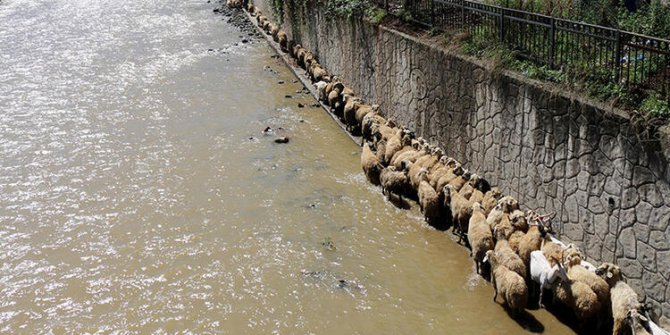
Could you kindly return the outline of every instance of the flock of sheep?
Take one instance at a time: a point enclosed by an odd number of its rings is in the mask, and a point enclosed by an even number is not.
[[[317,88],[318,96],[346,125],[347,130],[362,137],[361,165],[368,181],[381,187],[383,193],[393,200],[413,199],[417,201],[426,220],[430,225],[443,230],[451,226],[461,242],[469,246],[477,273],[490,277],[495,292],[494,302],[499,295],[507,310],[514,316],[528,307],[530,296],[536,298],[539,306],[543,307],[543,293],[550,291],[553,297],[553,302],[569,308],[580,322],[580,328],[594,325],[598,329],[613,319],[613,334],[629,333],[638,334],[669,334],[651,321],[633,289],[623,280],[620,267],[607,262],[596,268],[584,260],[578,249],[571,245],[566,245],[552,235],[550,220],[553,215],[541,215],[532,210],[520,211],[518,201],[510,196],[503,196],[497,187],[491,187],[485,179],[465,169],[458,161],[445,155],[442,149],[429,143],[406,128],[397,126],[394,121],[383,117],[378,105],[368,105],[335,76],[331,76],[318,62],[315,55],[298,44],[287,39],[287,35],[252,5],[247,5],[248,12],[256,18],[257,24],[279,44],[282,51],[288,52],[309,75]],[[227,0],[227,6],[243,8],[243,0]]]

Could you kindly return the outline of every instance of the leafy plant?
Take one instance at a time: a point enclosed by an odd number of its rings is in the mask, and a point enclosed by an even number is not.
[[[350,18],[356,16],[362,16],[366,14],[371,5],[370,0],[328,0],[326,3],[326,13],[328,17],[337,16]]]
[[[386,16],[388,14],[386,10],[376,7],[370,7],[368,11],[368,15],[367,15],[371,23],[377,25],[382,22],[382,21]]]
[[[652,116],[666,118],[670,117],[670,103],[666,100],[663,99],[657,95],[656,95],[645,98],[641,104],[641,111],[651,114]]]

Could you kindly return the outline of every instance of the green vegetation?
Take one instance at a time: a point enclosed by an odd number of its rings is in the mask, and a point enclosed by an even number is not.
[[[496,39],[484,33],[470,35],[466,34],[453,35],[445,34],[448,43],[459,45],[462,53],[491,61],[494,73],[503,69],[514,70],[530,78],[557,83],[562,86],[576,91],[585,92],[590,96],[599,100],[611,102],[620,107],[633,110],[638,110],[642,113],[650,114],[650,116],[670,119],[670,108],[668,102],[658,95],[646,97],[645,92],[618,84],[606,75],[599,76],[577,71],[572,71],[552,69],[546,65],[540,65],[535,62],[519,58],[516,52],[499,43],[490,43]]]
[[[328,0],[325,2],[326,8],[326,15],[329,17],[337,16],[350,18],[354,16],[364,16],[372,6],[369,0]]]
[[[581,2],[573,0],[491,0],[487,3],[505,7],[523,10],[551,16],[605,26],[651,36],[666,38],[670,35],[670,6],[663,5],[660,0],[636,1],[637,8],[633,11],[629,10],[626,6],[625,0],[586,0]]]
[[[368,10],[368,15],[369,19],[372,23],[376,25],[382,22],[382,20],[386,17],[387,13],[387,11],[383,9],[376,7],[370,7]]]
[[[634,111],[639,120],[644,120],[646,124],[657,123],[659,119],[670,120],[670,109],[667,95],[661,96],[658,85],[658,63],[647,61],[656,57],[645,50],[622,54],[621,64],[621,77],[617,77],[613,65],[612,55],[603,57],[603,50],[612,50],[613,45],[599,45],[593,41],[571,37],[563,33],[557,34],[554,60],[558,63],[555,67],[550,67],[545,60],[549,53],[542,33],[519,25],[511,24],[505,27],[505,43],[501,42],[494,22],[485,19],[465,32],[448,32],[444,34],[449,44],[457,45],[465,54],[480,58],[492,64],[494,73],[502,69],[514,70],[530,78],[553,82],[575,92],[583,92],[596,99],[613,103],[617,107]],[[566,17],[576,21],[588,21],[575,18],[576,12],[586,16],[591,23],[603,25],[608,23],[619,28],[644,34],[660,36],[666,38],[670,35],[670,8],[664,7],[654,0],[651,4],[644,5],[636,12],[629,12],[623,5],[623,0],[613,0],[614,3],[604,3],[610,0],[591,0],[588,11],[586,2],[581,4],[586,8],[574,8],[571,1],[530,1],[521,6],[518,0],[493,0],[509,7]],[[536,55],[539,59],[522,58],[522,55]],[[523,53],[514,50],[517,46],[525,48]],[[592,2],[604,2],[599,5]],[[524,36],[521,40],[518,36]]]
[[[667,100],[661,99],[658,95],[654,95],[647,98],[642,101],[641,106],[641,111],[649,114],[655,117],[666,118],[664,119],[670,118],[670,105]]]

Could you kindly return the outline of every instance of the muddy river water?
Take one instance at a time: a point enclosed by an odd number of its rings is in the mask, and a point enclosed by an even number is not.
[[[423,223],[416,211],[399,210],[384,200],[379,189],[368,185],[360,169],[359,149],[322,109],[310,107],[314,100],[300,91],[302,87],[262,39],[241,44],[242,32],[211,11],[216,5],[202,0],[3,0],[0,4],[0,328],[1,334],[472,334],[515,334],[530,330],[550,334],[564,334],[572,331],[545,311],[532,311],[525,322],[514,322],[492,298],[491,285],[475,275],[466,249],[453,242],[449,233],[433,230]],[[289,136],[289,144],[274,144],[274,136]],[[270,137],[261,133],[268,125],[276,131]]]

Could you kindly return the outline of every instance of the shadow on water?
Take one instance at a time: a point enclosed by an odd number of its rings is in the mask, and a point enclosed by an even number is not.
[[[545,329],[544,325],[532,315],[526,311],[524,311],[512,318],[520,327],[534,333],[544,333]]]
[[[389,193],[386,197],[391,204],[400,209],[407,210],[411,209],[412,206],[408,199],[400,197],[396,195]]]

